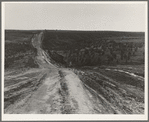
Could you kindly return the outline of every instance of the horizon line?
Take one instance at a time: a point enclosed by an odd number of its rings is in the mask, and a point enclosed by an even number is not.
[[[56,29],[5,29],[3,30],[8,30],[21,31],[45,31],[43,30],[52,31],[80,31],[84,32],[82,31],[86,32],[84,31],[93,32],[100,32],[98,31],[103,32],[101,31],[110,32],[115,32],[113,31],[118,32],[138,32],[145,33],[145,31],[127,31],[119,30],[121,31],[117,30],[75,30],[77,29],[71,30],[70,28],[70,30]]]

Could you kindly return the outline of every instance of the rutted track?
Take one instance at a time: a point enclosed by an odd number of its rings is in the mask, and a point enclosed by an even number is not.
[[[113,80],[101,74],[99,75],[105,79],[101,80],[98,84],[93,77],[88,76],[84,76],[82,72],[77,70],[73,71],[69,69],[63,68],[58,68],[58,66],[52,63],[51,64],[52,60],[42,48],[41,45],[44,37],[44,33],[42,32],[33,36],[32,40],[32,44],[37,51],[36,61],[40,67],[36,69],[32,69],[21,74],[10,76],[9,75],[5,76],[5,80],[9,82],[14,79],[14,84],[10,84],[7,86],[5,86],[5,113],[14,114],[18,113],[23,114],[82,114],[124,114],[143,113],[144,103],[137,100],[138,97],[141,101],[144,97],[137,96],[132,93],[133,93],[129,88],[125,88],[125,86],[122,86]],[[129,105],[136,105],[137,107],[136,109],[127,107]],[[131,94],[127,93],[131,92]]]
[[[115,111],[114,112],[114,113],[131,114],[137,114],[144,113],[144,94],[143,90],[134,86],[126,84],[121,84],[116,81],[115,81],[109,77],[98,72],[96,72],[92,70],[85,71],[77,70],[73,70],[79,77],[83,82],[84,85],[94,94],[96,94],[103,103],[104,106],[106,104],[105,108],[107,108],[107,106],[109,106],[108,108]],[[113,113],[111,112],[110,112],[108,113]]]

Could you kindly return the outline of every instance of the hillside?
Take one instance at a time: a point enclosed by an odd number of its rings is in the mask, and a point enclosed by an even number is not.
[[[94,65],[98,65],[125,64],[142,64],[144,61],[144,33],[130,32],[109,32],[105,31],[101,32],[87,31],[89,32],[81,31],[44,31],[45,36],[43,42],[43,49],[48,51],[49,55],[52,57],[54,52],[54,57],[57,53],[57,55],[64,56],[59,59],[56,60],[60,63],[64,63],[64,61],[67,66],[77,66]]]

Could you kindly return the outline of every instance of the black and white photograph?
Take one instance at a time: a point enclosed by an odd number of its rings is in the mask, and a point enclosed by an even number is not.
[[[106,2],[102,1],[86,2],[77,1],[79,2],[49,2],[35,1],[11,2],[2,2],[2,77],[2,119],[5,120],[57,120],[146,120],[148,115],[148,62],[147,55],[148,57],[147,26],[148,19],[147,16],[147,2],[142,1],[113,2],[115,1]]]

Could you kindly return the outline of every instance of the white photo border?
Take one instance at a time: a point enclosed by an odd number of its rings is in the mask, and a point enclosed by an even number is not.
[[[69,121],[73,120],[74,121],[78,120],[97,121],[106,121],[113,120],[111,121],[118,120],[133,120],[131,121],[138,120],[136,121],[143,120],[147,120],[148,118],[148,15],[148,2],[146,1],[105,1],[107,2],[99,1],[76,1],[78,2],[70,1],[65,1],[60,2],[58,1],[54,2],[48,1],[43,2],[39,1],[26,1],[20,2],[22,1],[17,2],[17,1],[15,2],[1,2],[1,4],[2,12],[1,10],[2,16],[1,14],[2,22],[2,26],[1,30],[2,38],[1,45],[2,43],[2,58],[1,67],[2,65],[1,74],[2,81],[1,84],[1,101],[2,99],[1,106],[1,115],[2,121],[53,121],[57,120],[58,121],[62,121],[66,120]],[[4,62],[5,56],[4,58],[5,52],[5,26],[4,28],[5,22],[5,4],[7,4],[8,3],[16,3],[14,4],[21,3],[30,3],[34,4],[35,3],[49,3],[61,4],[65,3],[72,4],[105,4],[109,3],[116,4],[125,4],[129,3],[136,4],[145,4],[146,6],[146,21],[145,41],[145,110],[143,115],[135,114],[137,115],[123,115],[99,114],[76,114],[70,114],[66,115],[58,114],[19,114],[4,114],[4,72]]]

